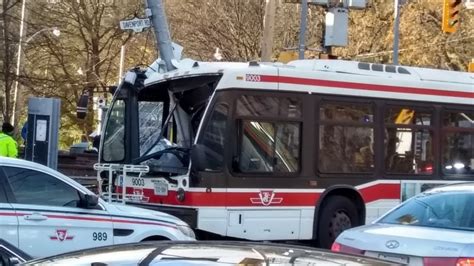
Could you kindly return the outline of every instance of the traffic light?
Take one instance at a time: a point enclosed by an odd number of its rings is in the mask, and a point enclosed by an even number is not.
[[[442,23],[442,28],[443,32],[448,33],[452,33],[456,32],[457,28],[459,25],[459,15],[461,7],[462,1],[463,0],[444,0],[443,10]]]
[[[82,94],[79,99],[78,104],[77,102],[76,112],[77,118],[82,119],[83,119],[86,117],[88,105],[89,98],[89,94],[87,90],[84,90]]]

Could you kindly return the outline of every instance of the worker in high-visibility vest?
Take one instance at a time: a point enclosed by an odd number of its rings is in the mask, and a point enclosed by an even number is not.
[[[14,127],[9,123],[5,122],[2,126],[2,131],[0,134],[0,156],[11,157],[16,158],[18,154],[17,142],[14,140],[12,136],[14,131]]]

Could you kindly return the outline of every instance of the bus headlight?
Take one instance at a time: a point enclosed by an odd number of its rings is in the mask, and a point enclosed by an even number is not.
[[[183,234],[187,236],[195,239],[196,238],[195,235],[194,231],[188,226],[186,225],[177,225],[177,227]]]

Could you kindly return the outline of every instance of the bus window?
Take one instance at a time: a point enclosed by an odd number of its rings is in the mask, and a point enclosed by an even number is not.
[[[434,157],[432,153],[432,137],[431,122],[432,116],[431,111],[407,107],[390,107],[386,109],[384,117],[385,123],[385,170],[390,173],[417,174],[433,174]]]
[[[224,151],[227,125],[228,107],[226,104],[218,104],[213,111],[211,117],[206,126],[203,130],[203,134],[201,139],[199,139],[198,143],[203,144],[206,160],[206,164],[205,169],[208,170],[217,171],[222,170],[224,163]]]
[[[409,128],[389,128],[386,129],[386,140],[385,145],[386,153],[385,160],[386,170],[390,173],[428,174],[431,174],[433,170],[432,137],[430,130],[416,130]]]
[[[470,128],[474,128],[474,112],[446,112],[444,116],[444,126],[451,127]]]
[[[265,117],[286,118],[301,118],[301,101],[297,98],[286,97],[282,98],[278,97],[264,97],[258,96],[244,95],[239,98],[237,102],[237,106],[236,110],[237,116]]]
[[[320,106],[319,149],[319,171],[323,173],[340,173],[363,172],[373,172],[374,168],[374,149],[373,112],[370,105],[346,103],[325,103]]]
[[[107,125],[105,131],[103,147],[103,160],[106,162],[114,162],[123,160],[125,157],[125,151],[124,138],[125,134],[124,129],[125,103],[125,101],[118,99],[114,103],[107,119]]]
[[[474,133],[464,132],[452,132],[446,133],[443,139],[443,169],[445,173],[450,174],[474,174]]]
[[[279,98],[275,97],[265,97],[257,96],[245,95],[241,96],[237,102],[237,106],[236,111],[238,116],[252,116],[256,117],[261,116],[272,116],[274,117],[278,115],[279,102]]]
[[[443,118],[442,158],[442,162],[443,172],[446,174],[474,174],[474,130],[473,132],[474,125],[474,113],[470,112],[445,112]]]
[[[138,101],[139,117],[139,133],[140,155],[141,156],[151,148],[151,146],[155,144],[157,139],[162,136],[160,136],[162,125],[162,119],[164,102]],[[152,149],[151,152],[155,152]]]
[[[237,158],[238,164],[238,168],[233,170],[244,173],[259,172],[280,172],[293,173],[299,171],[300,137],[300,123],[288,122],[280,122],[276,123],[268,122],[241,120],[239,124],[240,138],[238,145],[240,150]]]
[[[386,110],[385,115],[385,123],[388,124],[406,125],[410,125],[431,126],[431,112],[427,110],[422,110],[404,107],[391,107]]]
[[[236,151],[234,158],[233,170],[237,172],[248,173],[276,172],[281,173],[295,173],[299,171],[300,164],[301,128],[302,103],[297,97],[267,97],[247,95],[243,95],[237,100],[236,109],[238,137]]]
[[[296,98],[291,98],[287,97],[289,98],[283,98],[280,100],[279,107],[279,114],[281,117],[290,118],[300,118],[301,116],[301,109],[302,111],[301,102]]]
[[[362,125],[370,125],[373,121],[373,113],[371,105],[360,105],[349,103],[323,103],[320,108],[320,119],[322,123],[333,121],[344,122],[354,122],[359,123]]]

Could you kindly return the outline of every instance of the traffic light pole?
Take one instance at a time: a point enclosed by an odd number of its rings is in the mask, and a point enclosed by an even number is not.
[[[146,0],[147,8],[146,12],[151,21],[155,34],[157,45],[158,52],[161,58],[165,63],[166,71],[170,71],[175,69],[171,61],[174,59],[173,49],[170,35],[168,25],[162,0]]]
[[[394,24],[394,31],[393,50],[393,63],[394,65],[398,65],[398,60],[399,42],[399,25],[400,21],[399,16],[400,14],[399,9],[400,5],[399,4],[399,0],[394,0],[394,15],[395,19]]]
[[[308,5],[308,1],[306,0],[302,0],[301,3],[301,17],[300,24],[299,43],[299,48],[298,46],[299,54],[299,59],[304,59],[305,49],[305,37],[307,21]]]

